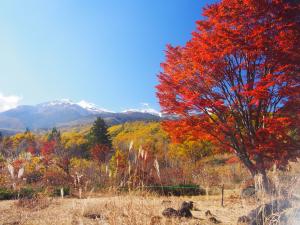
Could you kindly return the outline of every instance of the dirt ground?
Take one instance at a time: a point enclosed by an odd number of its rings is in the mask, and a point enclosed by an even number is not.
[[[84,199],[67,198],[63,199],[58,198],[54,199],[45,198],[36,203],[29,204],[28,202],[21,203],[17,201],[0,201],[0,225],[15,225],[20,224],[33,225],[56,224],[54,225],[85,224],[122,225],[137,225],[174,224],[189,224],[193,225],[208,224],[213,224],[205,214],[206,210],[210,210],[217,220],[223,224],[236,224],[238,217],[246,214],[255,207],[254,201],[248,200],[243,200],[235,193],[225,194],[224,208],[221,205],[221,196],[172,197],[162,197],[150,195],[136,194],[113,196],[102,195]],[[195,208],[192,212],[194,219],[167,219],[162,217],[162,211],[168,207],[178,208],[182,201],[193,201]]]

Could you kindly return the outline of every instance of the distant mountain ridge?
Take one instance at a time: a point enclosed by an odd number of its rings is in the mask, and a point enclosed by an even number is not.
[[[83,101],[76,103],[67,99],[63,99],[42,103],[34,106],[28,105],[22,105],[4,112],[0,112],[0,130],[5,131],[9,133],[15,131],[22,131],[28,128],[31,130],[38,130],[40,129],[45,130],[50,129],[53,127],[61,127],[82,125],[92,123],[97,117],[101,117],[110,125],[122,123],[129,121],[143,120],[150,121],[156,121],[161,119],[161,115],[153,109],[145,110],[129,110],[118,113],[112,112],[98,107],[94,104]]]

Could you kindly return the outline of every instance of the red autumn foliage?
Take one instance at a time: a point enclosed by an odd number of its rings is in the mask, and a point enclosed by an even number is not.
[[[109,153],[110,147],[108,145],[102,144],[97,144],[93,146],[91,150],[91,154],[93,158],[94,159],[98,161],[99,163],[104,162],[105,162],[107,154]]]
[[[47,157],[48,157],[52,154],[53,154],[55,150],[56,142],[53,140],[49,141],[44,142],[41,148],[41,152],[42,156]]]
[[[34,146],[33,145],[29,145],[27,149],[27,152],[32,153],[30,154],[35,155],[36,154],[36,150]]]
[[[17,159],[13,161],[12,164],[15,170],[18,171],[21,167],[22,169],[23,163],[24,165],[24,160],[22,159]]]
[[[236,157],[232,157],[230,158],[225,162],[229,164],[234,164],[238,162],[240,160]]]
[[[162,65],[162,71],[158,76],[160,84],[157,86],[159,102],[164,112],[171,115],[175,115],[175,119],[164,122],[164,127],[175,141],[179,141],[185,137],[191,135],[196,138],[207,138],[218,142],[224,149],[234,152],[250,171],[253,176],[259,173],[265,175],[266,171],[275,163],[279,168],[284,168],[290,160],[295,160],[300,156],[298,136],[299,118],[299,107],[300,31],[300,1],[266,0],[223,0],[217,3],[207,6],[204,10],[205,19],[197,22],[197,28],[192,34],[192,38],[182,47],[167,46],[166,59]]]

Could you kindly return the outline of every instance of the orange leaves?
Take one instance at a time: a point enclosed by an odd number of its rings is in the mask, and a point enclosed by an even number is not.
[[[180,141],[187,137],[201,138],[204,134],[223,145],[232,147],[237,152],[253,159],[247,165],[253,169],[257,157],[266,161],[265,165],[266,169],[273,162],[281,162],[283,166],[292,156],[296,154],[294,141],[289,134],[295,127],[291,121],[299,117],[299,108],[295,99],[299,94],[299,79],[300,57],[299,53],[300,39],[300,31],[298,15],[300,7],[299,3],[288,4],[283,1],[233,0],[224,0],[207,7],[204,11],[205,19],[197,22],[197,29],[192,34],[193,38],[182,47],[167,47],[166,60],[162,67],[163,71],[158,75],[159,81],[157,96],[164,112],[178,116],[177,120],[165,122],[165,128],[175,141]],[[279,158],[281,153],[284,157],[285,163]]]
[[[178,143],[182,142],[187,139],[191,140],[195,140],[199,139],[204,140],[212,140],[213,138],[207,131],[206,129],[213,126],[213,124],[204,119],[194,117],[193,119],[190,118],[186,120],[183,119],[179,120],[171,120],[165,121],[162,123],[163,127],[170,135],[173,141]]]
[[[47,141],[42,144],[41,153],[44,157],[51,155],[53,153],[54,153],[56,143],[53,139],[53,141]]]
[[[239,160],[237,157],[232,157],[230,158],[225,162],[229,164],[234,164],[240,161]]]
[[[292,122],[290,118],[286,117],[274,117],[272,118],[265,118],[263,121],[263,127],[259,128],[256,133],[256,147],[254,150],[255,153],[263,154],[265,157],[269,157],[276,160],[282,164],[286,164],[291,156],[295,156],[297,153],[297,140],[291,136],[291,126],[290,126]]]

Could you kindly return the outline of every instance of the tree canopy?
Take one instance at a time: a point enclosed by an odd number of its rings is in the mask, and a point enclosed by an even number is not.
[[[291,135],[291,131],[296,131],[299,124],[299,93],[300,43],[299,2],[276,1],[240,0],[224,0],[208,6],[204,9],[205,20],[197,21],[197,28],[192,34],[192,38],[183,46],[167,46],[166,59],[162,64],[162,71],[158,76],[160,82],[157,88],[157,94],[161,106],[164,112],[176,116],[177,119],[165,122],[165,128],[175,140],[181,139],[186,134],[194,136],[195,138],[206,137],[218,142],[223,148],[236,153],[253,175],[260,173],[265,174],[265,170],[275,164],[280,168],[284,168],[290,160],[299,157],[299,143],[295,137]]]

